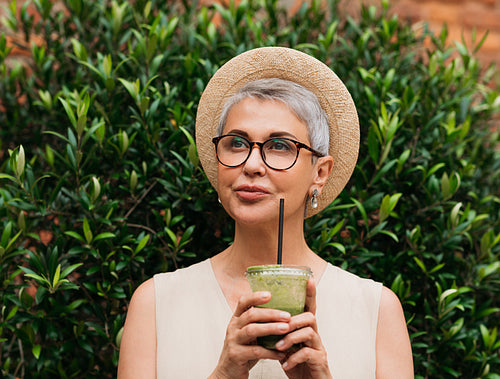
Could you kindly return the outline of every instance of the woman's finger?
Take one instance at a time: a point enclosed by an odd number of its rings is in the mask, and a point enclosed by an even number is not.
[[[294,346],[302,346],[320,350],[319,349],[323,348],[321,340],[318,334],[311,328],[307,327],[308,328],[303,328],[290,333],[285,336],[281,340],[277,342],[276,347],[279,351],[286,351]]]
[[[230,329],[236,343],[242,345],[255,344],[256,338],[268,335],[282,335],[286,333],[290,330],[288,324],[291,319],[291,315],[287,312],[275,309],[256,307],[269,301],[271,296],[269,292],[263,291],[245,295],[240,298],[232,320],[230,323]]]
[[[305,347],[290,355],[284,360],[281,361],[283,369],[287,371],[292,369],[298,365],[304,363],[308,366],[311,376],[321,375],[321,373],[329,373],[328,363],[325,350],[324,349],[318,350],[307,347]]]
[[[290,331],[289,322],[292,319],[289,313],[274,309],[251,307],[241,315],[241,317],[237,318],[237,323],[239,331],[238,335],[237,342],[241,344],[248,344],[254,342],[256,338],[271,335],[282,335]]]
[[[285,322],[287,323],[291,321],[291,316],[288,312],[270,308],[251,307],[239,317],[243,325],[254,323],[277,322]]]
[[[317,323],[316,318],[314,314],[310,312],[305,312],[292,317],[289,323],[290,327],[291,332],[292,331],[307,327],[311,327],[317,334],[318,329],[317,328]]]
[[[235,312],[232,316],[239,317],[251,307],[257,305],[261,305],[267,303],[271,298],[271,293],[267,291],[259,291],[255,292],[241,296],[239,300]]]
[[[262,337],[272,335],[282,335],[286,334],[289,330],[288,323],[273,322],[271,323],[255,323],[249,324],[243,327],[238,335],[238,340],[236,341],[240,344],[249,344],[254,341],[259,337]]]
[[[305,308],[304,312],[310,312],[315,315],[316,309],[316,286],[315,282],[313,278],[311,278],[308,280],[306,292]]]

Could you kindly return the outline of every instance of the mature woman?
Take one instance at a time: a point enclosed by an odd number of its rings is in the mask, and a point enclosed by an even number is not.
[[[176,272],[159,274],[141,285],[132,297],[121,344],[118,378],[129,378],[413,378],[412,355],[404,316],[399,300],[390,290],[371,280],[360,278],[331,265],[318,256],[307,246],[303,232],[304,218],[313,215],[329,204],[345,186],[356,163],[359,141],[359,130],[356,110],[349,94],[343,84],[327,66],[306,54],[291,49],[271,47],[251,50],[230,60],[211,79],[200,101],[196,126],[197,147],[206,175],[217,190],[221,204],[235,222],[234,243],[212,258]],[[283,263],[311,267],[314,276],[308,282],[305,312],[292,317],[288,312],[255,307],[271,300],[268,292],[252,292],[244,275],[248,266],[276,263],[279,201],[285,199],[283,235]],[[273,350],[256,345],[256,337],[270,335],[284,335]],[[288,351],[293,344],[301,344],[300,350]]]

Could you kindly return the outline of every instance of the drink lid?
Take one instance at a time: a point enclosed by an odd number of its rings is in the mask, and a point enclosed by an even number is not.
[[[259,265],[257,266],[252,266],[248,267],[245,273],[246,276],[255,275],[284,275],[305,276],[312,277],[312,272],[310,268],[306,266],[292,265]]]

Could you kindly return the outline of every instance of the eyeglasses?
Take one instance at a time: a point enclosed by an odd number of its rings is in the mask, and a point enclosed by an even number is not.
[[[253,142],[242,136],[233,134],[229,134],[213,138],[212,141],[215,145],[217,158],[220,163],[227,167],[236,167],[242,165],[247,161],[251,154],[253,147],[258,146],[260,149],[261,156],[265,164],[272,169],[277,170],[286,170],[292,167],[296,162],[301,148],[311,151],[315,155],[321,157],[323,155],[303,143],[284,137],[271,138],[263,142]]]

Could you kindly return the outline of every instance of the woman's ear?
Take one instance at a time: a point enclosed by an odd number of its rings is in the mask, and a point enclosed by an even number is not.
[[[320,193],[323,187],[326,183],[328,178],[332,171],[333,167],[333,156],[325,156],[323,157],[319,157],[316,162],[314,167],[315,167],[313,175],[313,183],[314,187],[319,189]]]

